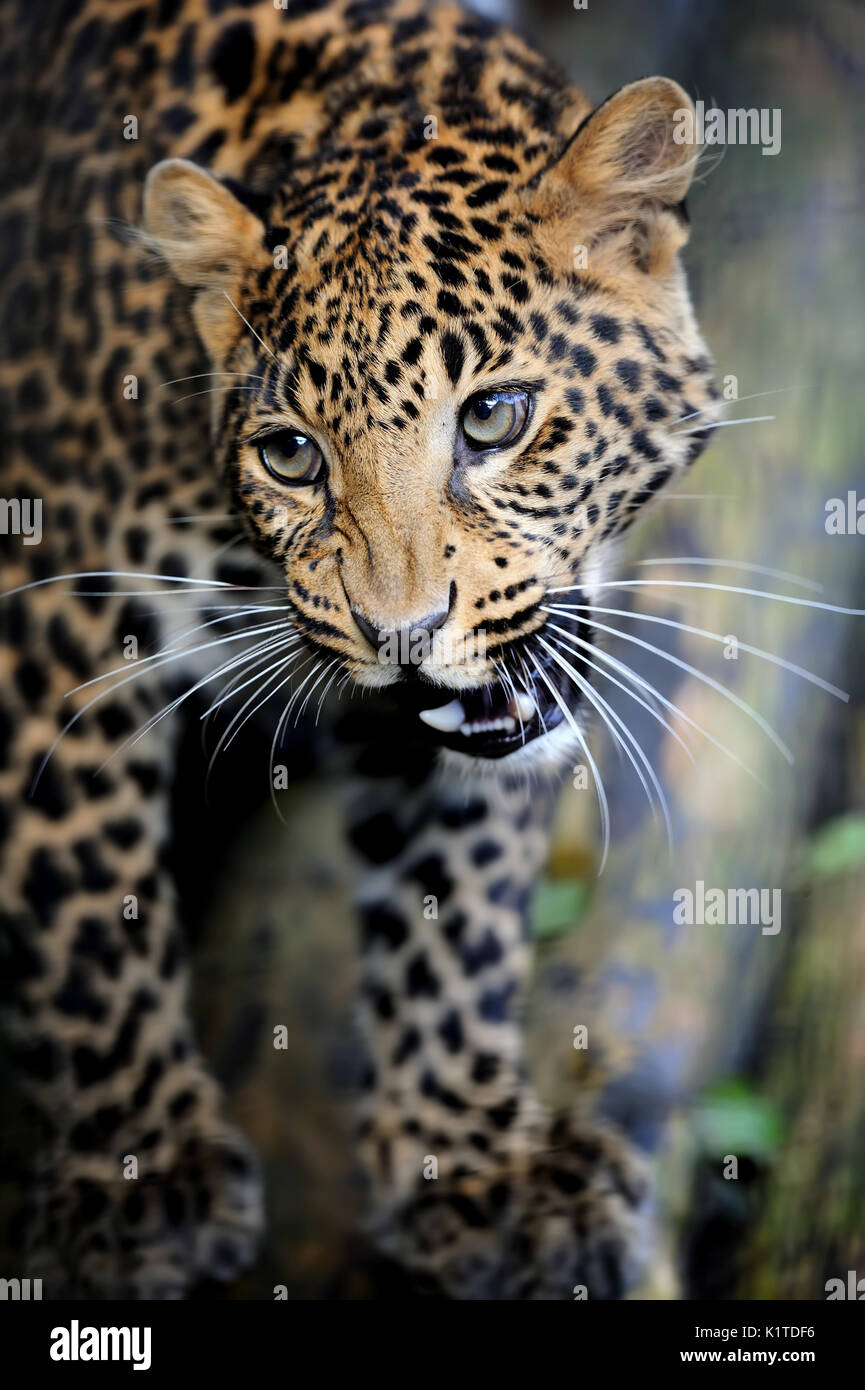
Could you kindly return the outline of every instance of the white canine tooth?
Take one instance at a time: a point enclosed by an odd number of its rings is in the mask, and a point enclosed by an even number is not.
[[[535,702],[529,694],[520,692],[513,696],[510,703],[510,707],[514,713],[516,718],[525,723],[530,721],[536,712],[536,706]]]
[[[465,713],[459,700],[455,699],[448,704],[439,708],[420,711],[419,716],[422,721],[441,732],[450,733],[454,732],[459,728],[461,732],[465,732]]]

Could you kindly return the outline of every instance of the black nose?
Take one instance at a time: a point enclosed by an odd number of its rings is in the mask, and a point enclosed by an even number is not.
[[[388,664],[403,665],[420,664],[429,649],[428,638],[445,623],[452,608],[455,595],[455,585],[451,584],[448,608],[428,614],[399,629],[380,628],[357,609],[351,608],[352,615],[357,626],[373,647]]]

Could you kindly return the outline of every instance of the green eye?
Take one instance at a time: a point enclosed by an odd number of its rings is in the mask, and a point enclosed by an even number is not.
[[[527,420],[529,401],[526,392],[511,390],[500,390],[481,393],[470,399],[465,408],[462,418],[462,430],[469,447],[475,450],[486,450],[512,442],[521,434]]]
[[[323,467],[323,458],[320,450],[313,440],[301,432],[281,430],[265,438],[259,446],[259,456],[266,469],[277,481],[292,485],[312,484],[318,477]]]

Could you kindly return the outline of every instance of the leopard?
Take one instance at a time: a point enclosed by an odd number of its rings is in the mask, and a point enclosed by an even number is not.
[[[591,612],[625,531],[706,448],[718,395],[682,267],[697,150],[676,135],[692,99],[671,78],[640,77],[595,105],[515,31],[455,4],[409,0],[78,0],[37,7],[6,1],[3,56],[2,271],[3,566],[0,780],[5,1047],[40,1134],[20,1227],[28,1267],[51,1299],[185,1299],[208,1279],[230,1284],[257,1259],[266,1222],[259,1162],[226,1107],[189,1018],[189,954],[172,861],[171,793],[192,692],[234,712],[221,737],[248,717],[266,723],[276,769],[286,729],[296,727],[338,770],[346,855],[357,868],[357,1017],[363,1052],[352,1123],[370,1243],[419,1293],[457,1300],[618,1299],[637,1287],[652,1253],[654,1198],[649,1163],[632,1139],[578,1095],[564,1113],[543,1102],[526,1059],[525,1014],[534,958],[529,914],[567,769],[589,759],[601,636]]]

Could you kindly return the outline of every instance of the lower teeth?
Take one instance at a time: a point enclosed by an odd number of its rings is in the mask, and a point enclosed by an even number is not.
[[[512,733],[519,722],[522,727],[533,718],[537,711],[534,700],[526,694],[520,693],[512,697],[507,708],[508,712],[494,719],[467,720],[460,700],[455,698],[446,706],[420,712],[419,716],[422,721],[442,733],[454,733],[458,730],[463,737],[497,732]]]
[[[498,731],[511,732],[515,729],[515,720],[508,715],[503,718],[490,721],[479,721],[472,723],[464,723],[460,728],[460,733],[464,736],[469,736],[481,733],[486,733]]]

